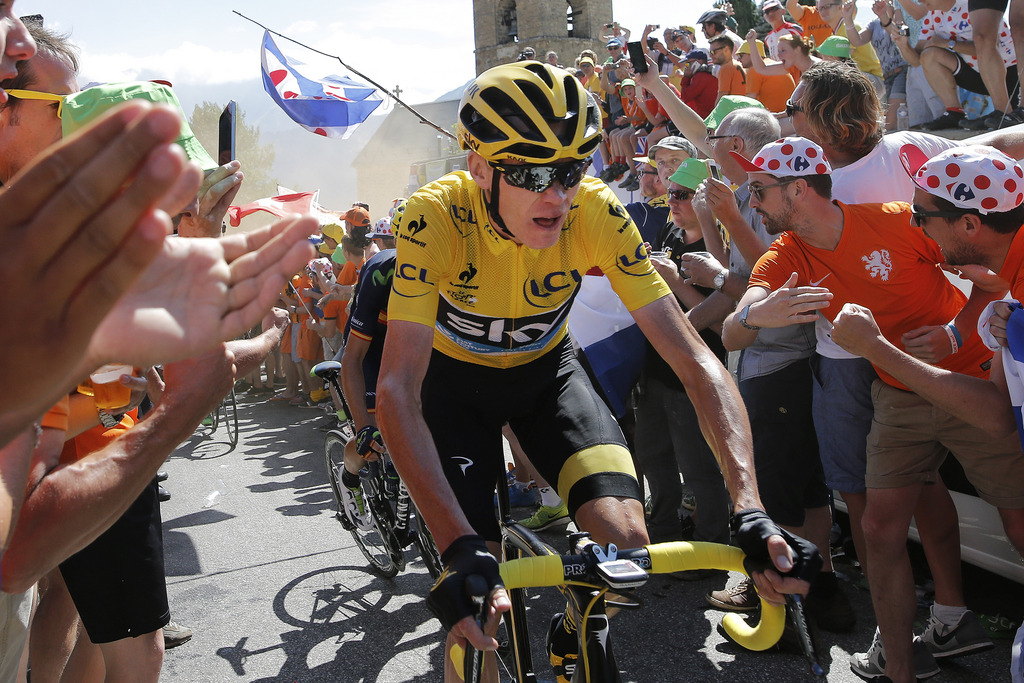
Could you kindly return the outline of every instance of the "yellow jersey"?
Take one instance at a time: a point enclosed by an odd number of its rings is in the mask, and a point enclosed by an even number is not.
[[[483,192],[466,170],[450,174],[421,188],[409,199],[397,237],[397,259],[388,319],[416,322],[434,327],[434,349],[452,358],[502,369],[526,364],[555,347],[567,334],[567,315],[584,276],[595,267],[605,274],[628,309],[632,311],[671,293],[651,264],[639,233],[623,206],[604,183],[592,177],[584,178],[568,213],[557,244],[540,250],[517,244],[499,235],[489,222]]]

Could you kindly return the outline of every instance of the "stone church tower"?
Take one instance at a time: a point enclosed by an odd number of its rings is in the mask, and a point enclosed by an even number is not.
[[[554,50],[559,56],[559,63],[570,68],[583,49],[593,49],[598,56],[599,63],[606,58],[604,41],[600,37],[607,32],[604,25],[612,21],[612,0],[507,0],[473,0],[477,74],[495,65],[515,61],[524,47],[534,47],[538,60],[543,61],[547,51]]]

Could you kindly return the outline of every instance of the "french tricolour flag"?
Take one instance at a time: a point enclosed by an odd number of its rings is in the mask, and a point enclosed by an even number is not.
[[[307,130],[326,137],[345,139],[380,105],[382,100],[376,89],[356,81],[348,77],[331,74],[317,78],[312,77],[311,67],[300,59],[284,54],[268,31],[264,36],[262,52],[263,83],[266,91],[291,119]]]

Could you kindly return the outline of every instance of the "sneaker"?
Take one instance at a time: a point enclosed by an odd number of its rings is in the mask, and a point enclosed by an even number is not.
[[[166,502],[171,499],[171,495],[169,491],[162,486],[162,484],[158,484],[158,502]]]
[[[705,599],[713,606],[721,610],[737,612],[749,612],[756,611],[761,604],[752,581],[748,577],[731,588],[708,592]]]
[[[886,661],[883,647],[877,627],[872,642],[868,651],[864,653],[855,653],[850,656],[849,664],[854,673],[868,680],[884,680],[884,676]],[[924,679],[937,675],[941,671],[928,649],[919,636],[915,636],[913,643],[915,674],[917,679]]]
[[[852,630],[856,622],[856,615],[848,598],[838,586],[832,594],[824,597],[817,593],[812,592],[808,597],[805,604],[808,614],[816,620],[818,627],[823,630],[835,633],[844,633]]]
[[[932,612],[925,631],[921,638],[931,653],[936,658],[946,658],[969,654],[990,649],[994,646],[977,617],[972,611],[967,610],[956,625],[951,627],[939,621]]]
[[[361,488],[350,488],[346,486],[340,486],[344,501],[343,508],[346,515],[353,524],[359,529],[365,531],[371,529],[373,525],[366,507],[364,497]]]
[[[957,127],[964,130],[983,131],[993,130],[999,127],[999,124],[1002,119],[1002,112],[994,112],[985,116],[980,116],[974,119],[963,119],[958,122]]]
[[[639,177],[636,172],[630,172],[617,186],[624,189],[631,184],[635,182],[638,184],[639,180]]]
[[[162,629],[163,633],[165,649],[170,649],[178,646],[190,640],[193,635],[193,630],[187,627],[181,625],[173,621],[169,621]]]
[[[966,116],[963,111],[957,112],[947,110],[940,116],[932,121],[921,124],[921,129],[929,131],[957,128],[960,121],[965,119]]]
[[[568,514],[567,508],[567,504],[563,501],[559,507],[554,507],[542,505],[530,518],[522,520],[519,523],[532,530],[541,531],[554,526],[566,526],[571,521]]]
[[[1021,649],[1024,649],[1024,625],[1023,623],[1016,633],[1011,649],[1011,675],[1012,683],[1024,683],[1024,654]]]
[[[575,631],[566,628],[563,613],[556,613],[551,620],[546,637],[546,650],[555,675],[556,683],[570,683],[578,660],[578,643]]]

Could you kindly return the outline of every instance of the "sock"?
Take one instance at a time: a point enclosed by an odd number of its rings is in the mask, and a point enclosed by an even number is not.
[[[964,112],[963,108],[959,107],[954,107],[950,108],[946,108],[946,111],[956,113],[964,113]]]
[[[343,469],[341,480],[344,486],[351,489],[356,489],[360,487],[360,479],[358,474],[353,474]]]
[[[539,489],[541,496],[541,505],[549,507],[556,508],[562,506],[562,501],[552,487],[543,487]]]
[[[937,619],[945,625],[950,626],[955,626],[960,620],[964,614],[969,610],[964,606],[947,606],[934,603],[931,609],[931,614]]]

